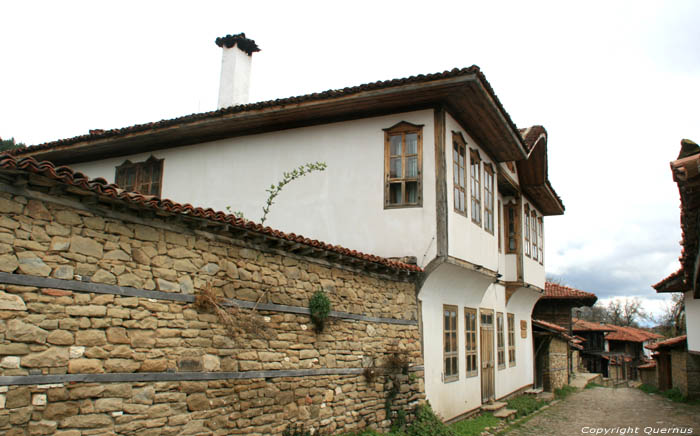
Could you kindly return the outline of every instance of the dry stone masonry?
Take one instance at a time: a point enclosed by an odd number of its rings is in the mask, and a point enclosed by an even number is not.
[[[392,410],[409,410],[425,396],[414,280],[364,271],[362,266],[333,263],[263,246],[171,217],[148,217],[129,210],[114,214],[95,207],[71,207],[76,198],[68,194],[28,196],[0,193],[0,432],[7,435],[180,434],[281,434],[288,423],[296,422],[329,432],[347,431],[369,425],[384,429],[390,424],[384,408],[389,384],[383,375],[368,383],[362,372],[373,360],[379,367],[391,352],[399,352],[409,358],[411,371],[405,376]],[[262,328],[233,335],[215,314],[194,308],[194,295],[208,287],[221,297],[258,305],[254,312],[244,307],[239,312],[256,318]],[[306,311],[311,294],[321,289],[327,293],[336,312],[323,333],[315,334]]]

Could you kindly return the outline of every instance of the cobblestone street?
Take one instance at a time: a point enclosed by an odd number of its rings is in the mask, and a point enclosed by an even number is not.
[[[605,435],[628,435],[687,434],[700,435],[700,406],[675,403],[659,395],[649,395],[637,389],[631,388],[595,388],[580,391],[542,412],[520,426],[507,433],[508,436],[532,436]]]

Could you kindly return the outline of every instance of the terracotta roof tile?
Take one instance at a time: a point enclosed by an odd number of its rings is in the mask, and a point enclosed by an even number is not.
[[[669,348],[683,343],[687,341],[687,335],[684,335],[672,338],[652,344],[645,346],[648,349],[653,350],[657,350],[660,348]]]
[[[574,318],[572,331],[592,331],[605,332],[614,331],[614,329],[610,326],[602,323],[592,322]]]
[[[532,323],[540,326],[543,327],[555,330],[559,332],[567,332],[567,329],[563,327],[556,324],[541,320],[532,319]]]
[[[657,366],[655,361],[652,361],[638,366],[638,369],[649,369],[654,368]]]
[[[16,170],[39,175],[91,192],[100,196],[109,198],[140,207],[176,214],[205,219],[226,224],[234,228],[242,229],[264,235],[355,258],[365,261],[379,264],[392,269],[413,272],[422,272],[421,268],[415,265],[399,262],[311,239],[292,233],[285,233],[253,222],[238,218],[233,215],[207,208],[195,207],[189,204],[180,204],[168,199],[163,199],[150,195],[145,195],[135,192],[127,191],[114,184],[110,184],[103,178],[90,179],[83,174],[65,166],[56,167],[53,163],[46,161],[38,161],[30,157],[19,158],[7,153],[0,153],[0,169],[7,170]]]
[[[609,333],[604,337],[609,340],[632,342],[644,342],[650,340],[663,338],[663,336],[655,333],[640,329],[631,327],[625,327],[613,325],[608,325],[615,330]]]
[[[597,296],[594,294],[569,287],[549,282],[545,282],[545,292],[541,299],[573,299],[590,300],[592,305],[597,300]]]

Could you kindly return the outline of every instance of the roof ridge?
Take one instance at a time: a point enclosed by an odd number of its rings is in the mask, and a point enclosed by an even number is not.
[[[0,155],[0,169],[8,169],[25,171],[41,175],[69,185],[76,186],[100,195],[109,197],[141,206],[177,214],[181,214],[228,224],[239,229],[243,229],[294,242],[379,264],[392,268],[412,272],[420,272],[424,270],[417,266],[358,251],[312,239],[293,233],[287,233],[220,211],[216,211],[210,208],[195,207],[188,203],[183,204],[151,195],[144,195],[137,192],[124,190],[117,185],[108,182],[103,178],[89,179],[86,175],[67,166],[56,166],[50,161],[38,161],[32,157],[17,157],[4,151]]]

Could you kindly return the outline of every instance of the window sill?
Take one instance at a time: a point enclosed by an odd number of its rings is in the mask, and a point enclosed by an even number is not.
[[[410,204],[408,205],[385,205],[384,208],[385,210],[394,209],[399,209],[418,208],[422,208],[422,204]]]
[[[447,384],[449,383],[453,383],[459,381],[459,377],[457,376],[450,376],[449,378],[447,377],[444,378],[443,383]]]

